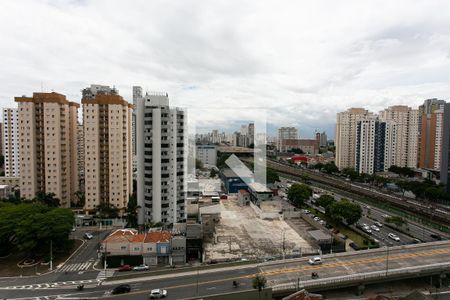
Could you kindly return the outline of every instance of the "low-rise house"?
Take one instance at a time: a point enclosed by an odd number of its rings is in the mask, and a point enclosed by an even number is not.
[[[119,229],[112,233],[102,242],[100,252],[109,260],[108,265],[137,264],[144,263],[150,266],[180,264],[184,264],[186,260],[186,252],[181,251],[186,242],[185,236],[175,235],[168,231],[150,231],[146,233],[139,233],[133,229]],[[174,246],[176,250],[173,252]]]

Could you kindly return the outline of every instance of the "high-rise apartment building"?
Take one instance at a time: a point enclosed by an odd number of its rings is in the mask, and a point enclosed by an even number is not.
[[[33,97],[16,97],[15,100],[18,104],[18,113],[20,140],[20,170],[21,184],[20,188],[21,196],[27,199],[33,199],[37,192],[53,193],[60,201],[61,207],[69,207],[74,198],[74,194],[78,189],[78,180],[76,136],[77,132],[76,123],[79,104],[74,102],[69,102],[64,95],[53,92],[51,93],[33,93]]]
[[[20,175],[19,144],[19,129],[18,110],[15,108],[3,108],[2,145],[2,151],[4,158],[4,171],[6,177],[19,177]]]
[[[137,190],[138,203],[142,208],[139,212],[139,225],[148,222],[161,222],[167,224],[174,223],[186,220],[185,206],[186,202],[186,185],[185,178],[187,167],[187,152],[186,115],[182,109],[169,107],[169,96],[165,93],[147,93],[137,101],[136,114],[136,131],[138,171],[137,180]]]
[[[392,141],[395,137],[395,124],[379,120],[376,116],[369,116],[362,120],[358,121],[357,125],[356,140],[356,147],[355,168],[359,173],[372,174],[376,172],[384,172],[389,168],[394,147]]]
[[[85,211],[91,211],[101,204],[109,204],[123,211],[127,206],[129,196],[133,193],[132,170],[132,106],[119,95],[117,90],[108,86],[93,85],[83,90],[83,109],[84,141],[85,163],[84,171],[85,175]]]
[[[393,161],[390,161],[391,165],[395,165],[401,167],[417,168],[418,133],[419,111],[403,105],[398,105],[389,107],[379,113],[380,120],[390,123],[395,123],[396,129],[395,139],[393,142],[395,146],[395,153],[393,156]]]
[[[299,135],[298,134],[298,129],[294,127],[282,127],[278,129],[278,136],[277,149],[278,151],[282,151],[283,146],[282,145],[282,141],[288,139],[292,140],[294,139],[298,139]]]
[[[362,108],[352,108],[337,114],[336,133],[335,137],[336,153],[336,166],[341,170],[345,168],[356,168],[356,138],[358,122],[374,115],[367,110]]]
[[[443,127],[444,109],[445,101],[436,99],[425,99],[424,104],[419,107],[419,109],[418,156],[418,167],[428,169],[439,170],[441,165],[443,134]]]
[[[441,109],[443,110],[442,141],[441,157],[440,176],[440,183],[445,186],[447,192],[450,192],[450,185],[449,181],[450,175],[450,103],[445,103]]]

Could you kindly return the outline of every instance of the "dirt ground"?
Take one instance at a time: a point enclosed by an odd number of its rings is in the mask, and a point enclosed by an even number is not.
[[[28,267],[20,268],[16,265],[23,260],[29,256],[24,253],[17,253],[15,252],[6,257],[0,258],[0,277],[26,276],[30,276],[35,275],[38,273],[42,274],[49,271],[49,265],[44,265],[38,264]],[[66,260],[83,242],[79,240],[75,240],[73,247],[69,254],[61,254],[55,253],[53,264],[54,268],[58,265]]]
[[[221,200],[220,204],[221,216],[220,222],[216,226],[214,240],[213,242],[205,245],[205,250],[206,260],[218,260],[242,258],[258,258],[278,256],[282,256],[284,243],[285,255],[299,253],[300,249],[308,249],[312,246],[283,220],[261,220],[250,206],[239,206],[236,199],[229,197],[229,200]]]

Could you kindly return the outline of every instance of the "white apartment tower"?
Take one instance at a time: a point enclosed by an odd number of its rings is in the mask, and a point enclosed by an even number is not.
[[[165,93],[147,93],[137,100],[136,115],[136,148],[138,167],[137,173],[138,203],[142,208],[139,212],[139,224],[162,222],[166,224],[181,222],[186,219],[185,207],[186,203],[186,188],[185,175],[187,171],[187,151],[186,114],[182,109],[169,107],[169,96]]]
[[[357,126],[358,122],[363,120],[367,118],[368,116],[372,116],[373,114],[362,108],[351,108],[344,112],[337,113],[337,117],[335,141],[336,149],[336,166],[341,170],[345,168],[356,168],[356,163],[355,159],[356,157],[356,142]]]
[[[123,212],[128,204],[128,198],[133,193],[132,164],[132,106],[120,96],[115,88],[98,85],[93,85],[83,90],[83,111],[85,166],[84,170],[85,190],[85,212],[92,212],[99,204],[107,204],[112,205]]]
[[[419,120],[419,111],[403,105],[398,105],[396,106],[391,106],[387,108],[379,113],[380,120],[395,124],[396,128],[396,137],[393,143],[395,151],[393,155],[393,161],[391,161],[391,165],[395,165],[401,167],[405,167],[416,168],[418,160],[418,149],[419,145],[418,142]]]
[[[19,142],[19,131],[18,110],[15,108],[3,108],[3,117],[2,148],[4,159],[4,169],[6,177],[20,177]]]

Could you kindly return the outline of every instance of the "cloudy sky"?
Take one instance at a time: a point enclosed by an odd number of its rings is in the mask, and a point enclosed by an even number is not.
[[[2,0],[0,12],[0,106],[13,106],[13,96],[31,95],[33,91],[55,91],[65,94],[73,101],[80,101],[82,88],[92,83],[115,85],[126,99],[130,101],[132,85],[141,85],[146,91],[168,91],[172,104],[190,109],[190,118],[197,120],[199,128],[217,127],[230,130],[237,120],[259,119],[266,113],[270,131],[279,126],[298,126],[302,137],[310,137],[315,129],[326,130],[333,137],[335,114],[350,107],[365,107],[375,112],[391,104],[406,104],[416,107],[425,99],[433,97],[448,99],[450,94],[450,9],[447,1],[260,1],[217,1],[163,0],[123,1],[101,0],[8,1]]]

